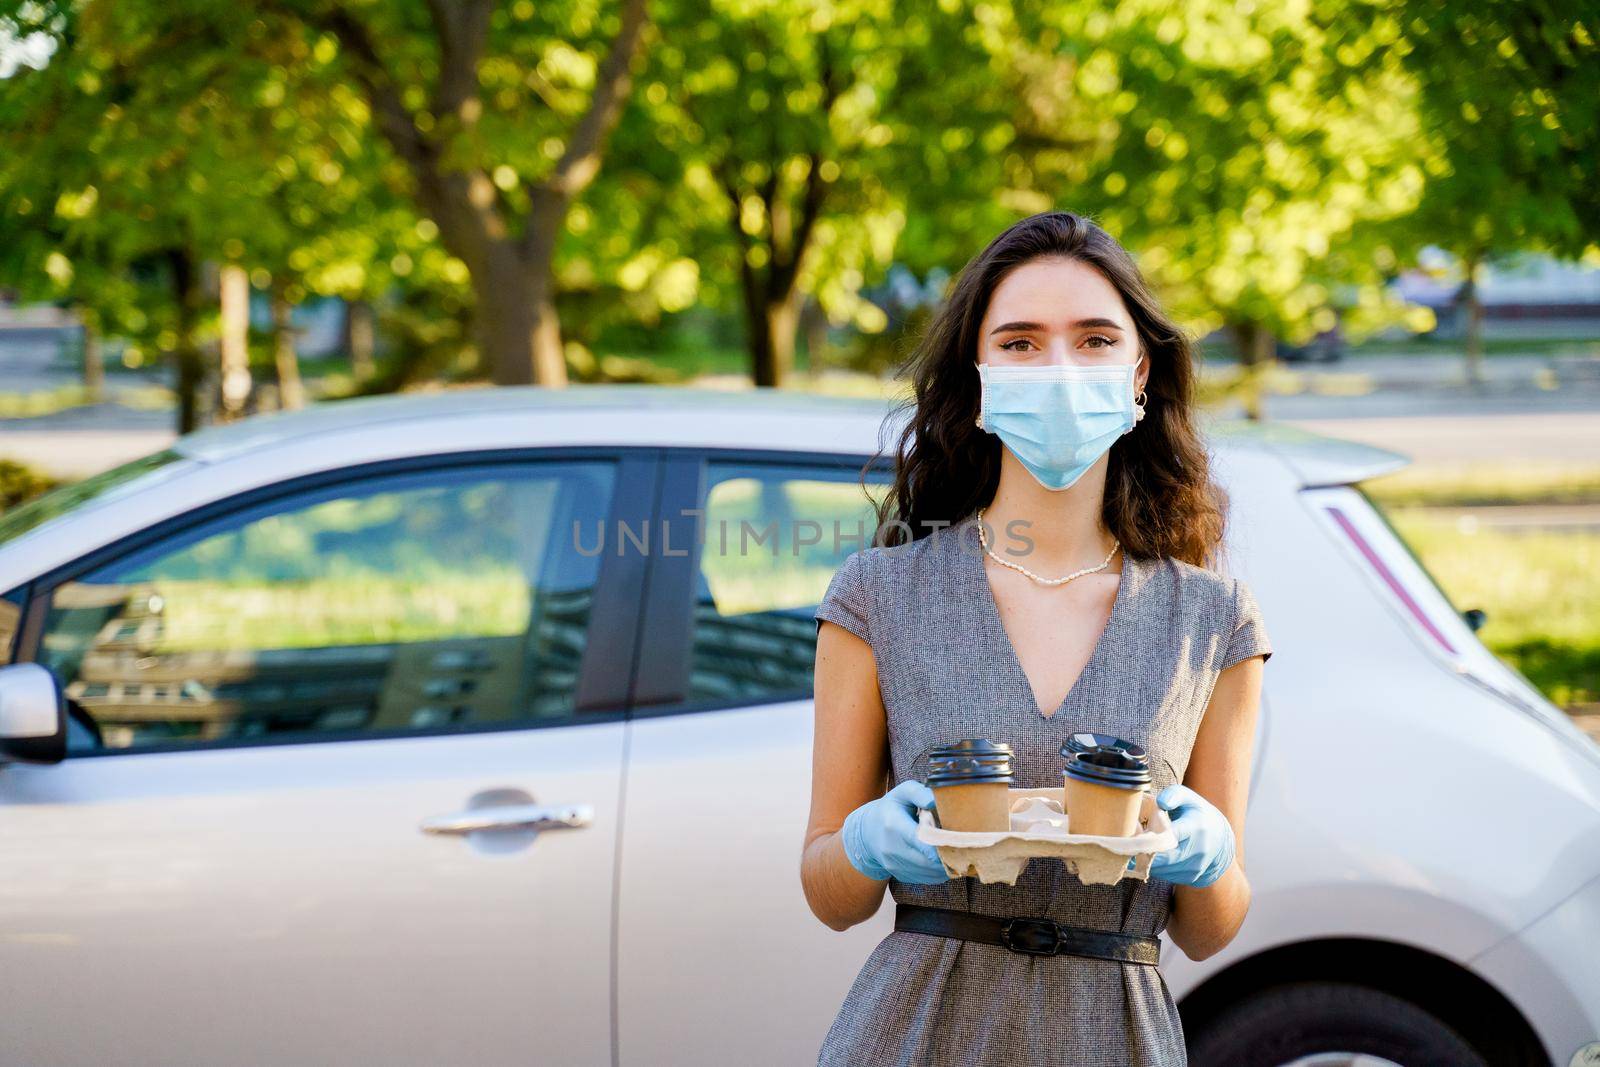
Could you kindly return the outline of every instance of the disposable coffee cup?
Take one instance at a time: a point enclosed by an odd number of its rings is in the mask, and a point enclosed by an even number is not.
[[[1009,745],[984,739],[967,739],[935,748],[931,753],[927,783],[934,795],[936,817],[941,828],[966,832],[1002,832],[1010,830],[1010,790],[1013,779],[1013,754]]]
[[[1064,793],[1069,833],[1126,838],[1137,832],[1142,800],[1151,780],[1146,758],[1115,747],[1100,747],[1090,751],[1072,753],[1064,767]]]
[[[1064,762],[1069,761],[1074,753],[1095,751],[1103,749],[1113,749],[1125,752],[1140,759],[1147,759],[1146,751],[1142,746],[1132,741],[1108,734],[1088,731],[1072,733],[1061,746],[1059,750]],[[1063,788],[1061,799],[1064,811],[1066,808],[1067,798]]]

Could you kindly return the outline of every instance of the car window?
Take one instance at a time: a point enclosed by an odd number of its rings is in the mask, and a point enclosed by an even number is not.
[[[811,692],[816,631],[813,615],[837,566],[851,553],[870,544],[875,526],[873,504],[887,488],[887,473],[870,476],[864,490],[859,468],[713,463],[708,466],[704,497],[688,699],[695,703],[803,697]]]
[[[605,521],[615,479],[610,463],[596,461],[487,466],[391,475],[277,500],[185,532],[59,586],[53,592],[38,658],[58,674],[68,695],[97,725],[104,747],[126,749],[272,737],[316,739],[331,733],[407,731],[562,718],[571,715],[600,556],[581,552],[575,534]]]
[[[0,666],[10,664],[14,657],[16,640],[20,632],[23,600],[22,590],[18,589],[0,595]]]

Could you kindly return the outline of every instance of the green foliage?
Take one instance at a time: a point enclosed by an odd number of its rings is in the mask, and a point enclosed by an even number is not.
[[[1405,221],[1412,241],[1440,244],[1471,260],[1489,253],[1534,248],[1575,256],[1595,246],[1600,234],[1600,185],[1595,179],[1600,140],[1600,10],[1579,0],[1451,0],[1427,7],[1402,0],[1353,0],[1331,9],[1337,25],[1353,32],[1373,23],[1385,27],[1387,52],[1398,57],[1418,89],[1416,105],[1426,143],[1416,149],[1430,160],[1422,208]]]
[[[366,104],[329,74],[330,55],[318,36],[250,5],[116,3],[94,0],[83,4],[31,5],[39,16],[30,28],[56,38],[56,53],[42,70],[21,70],[8,81],[0,110],[0,239],[0,271],[29,298],[63,301],[79,308],[97,330],[130,340],[132,362],[171,355],[191,330],[196,343],[214,335],[215,318],[208,305],[193,322],[181,316],[171,256],[242,262],[262,289],[276,273],[292,278],[286,294],[292,303],[313,295],[366,298],[404,280],[426,287],[461,283],[430,229],[394,190],[396,177],[371,142]]]
[[[56,480],[12,460],[0,459],[0,514],[43,493],[59,484]]]
[[[1073,2],[1019,12],[1014,26],[996,30],[997,39],[1031,42],[1032,63],[1055,62],[1057,92],[1031,102],[1028,121],[1039,125],[1042,106],[1076,118],[1075,136],[1037,153],[1033,186],[1056,202],[1089,211],[1134,250],[1176,309],[1201,332],[1229,323],[1257,324],[1294,341],[1334,325],[1334,308],[1378,309],[1378,290],[1394,260],[1370,224],[1403,216],[1417,204],[1423,178],[1416,137],[1415,90],[1395,57],[1383,58],[1381,25],[1369,28],[1365,42],[1356,43],[1327,32],[1319,12],[1306,5],[1199,3],[1177,7],[1159,0],[1143,0],[1114,8]]]
[[[891,263],[950,273],[1016,217],[1056,206],[1089,212],[1131,247],[1179,315],[1197,331],[1237,323],[1298,340],[1340,318],[1353,333],[1395,318],[1380,289],[1421,242],[1441,243],[1467,257],[1526,247],[1578,254],[1599,234],[1600,16],[1575,0],[1312,0],[1290,5],[1137,0],[1113,6],[1079,0],[651,0],[652,23],[608,157],[558,226],[553,264],[572,376],[650,378],[656,372],[611,357],[662,351],[676,374],[690,311],[748,320],[793,290],[863,344],[846,347],[852,364],[882,368],[902,356],[905,338],[864,295]],[[257,286],[287,277],[292,301],[316,294],[366,299],[381,307],[399,358],[369,389],[478,372],[464,319],[483,293],[437,217],[440,202],[397,149],[366,81],[380,68],[443,183],[467,182],[508,242],[522,238],[590,100],[619,17],[617,3],[516,0],[491,6],[470,93],[451,91],[447,48],[428,6],[387,0],[240,0],[47,0],[11,7],[0,34],[49,36],[55,54],[0,82],[0,280],[31,298],[65,301],[148,360],[174,353],[185,333],[211,337],[213,313],[178,305],[174,255],[247,265]],[[740,332],[720,327],[711,349],[723,353]]]
[[[861,296],[861,287],[891,262],[904,216],[891,147],[896,134],[887,111],[901,69],[918,61],[917,43],[903,21],[907,14],[886,0],[821,5],[809,0],[679,0],[658,9],[658,39],[652,42],[629,114],[618,131],[611,164],[591,199],[617,227],[604,239],[633,252],[618,274],[625,285],[651,284],[670,310],[681,310],[690,295],[732,310],[752,299],[781,298],[791,278],[800,291],[816,298],[833,321],[871,332],[884,327],[882,311]],[[573,230],[586,233],[591,215],[574,214]]]

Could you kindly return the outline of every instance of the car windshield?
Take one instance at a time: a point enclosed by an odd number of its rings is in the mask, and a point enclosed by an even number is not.
[[[52,519],[103,498],[138,478],[171,464],[182,458],[176,450],[165,449],[118,466],[81,480],[63,485],[0,515],[0,545],[10,541]]]

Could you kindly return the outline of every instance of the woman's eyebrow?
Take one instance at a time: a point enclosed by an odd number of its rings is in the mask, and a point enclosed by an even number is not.
[[[1097,328],[1106,328],[1123,331],[1123,327],[1113,320],[1105,318],[1089,318],[1076,321],[1070,325],[1074,329]],[[1045,329],[1040,323],[1025,321],[1013,321],[996,327],[991,332],[991,336],[1004,332],[1021,331],[1036,331]]]

